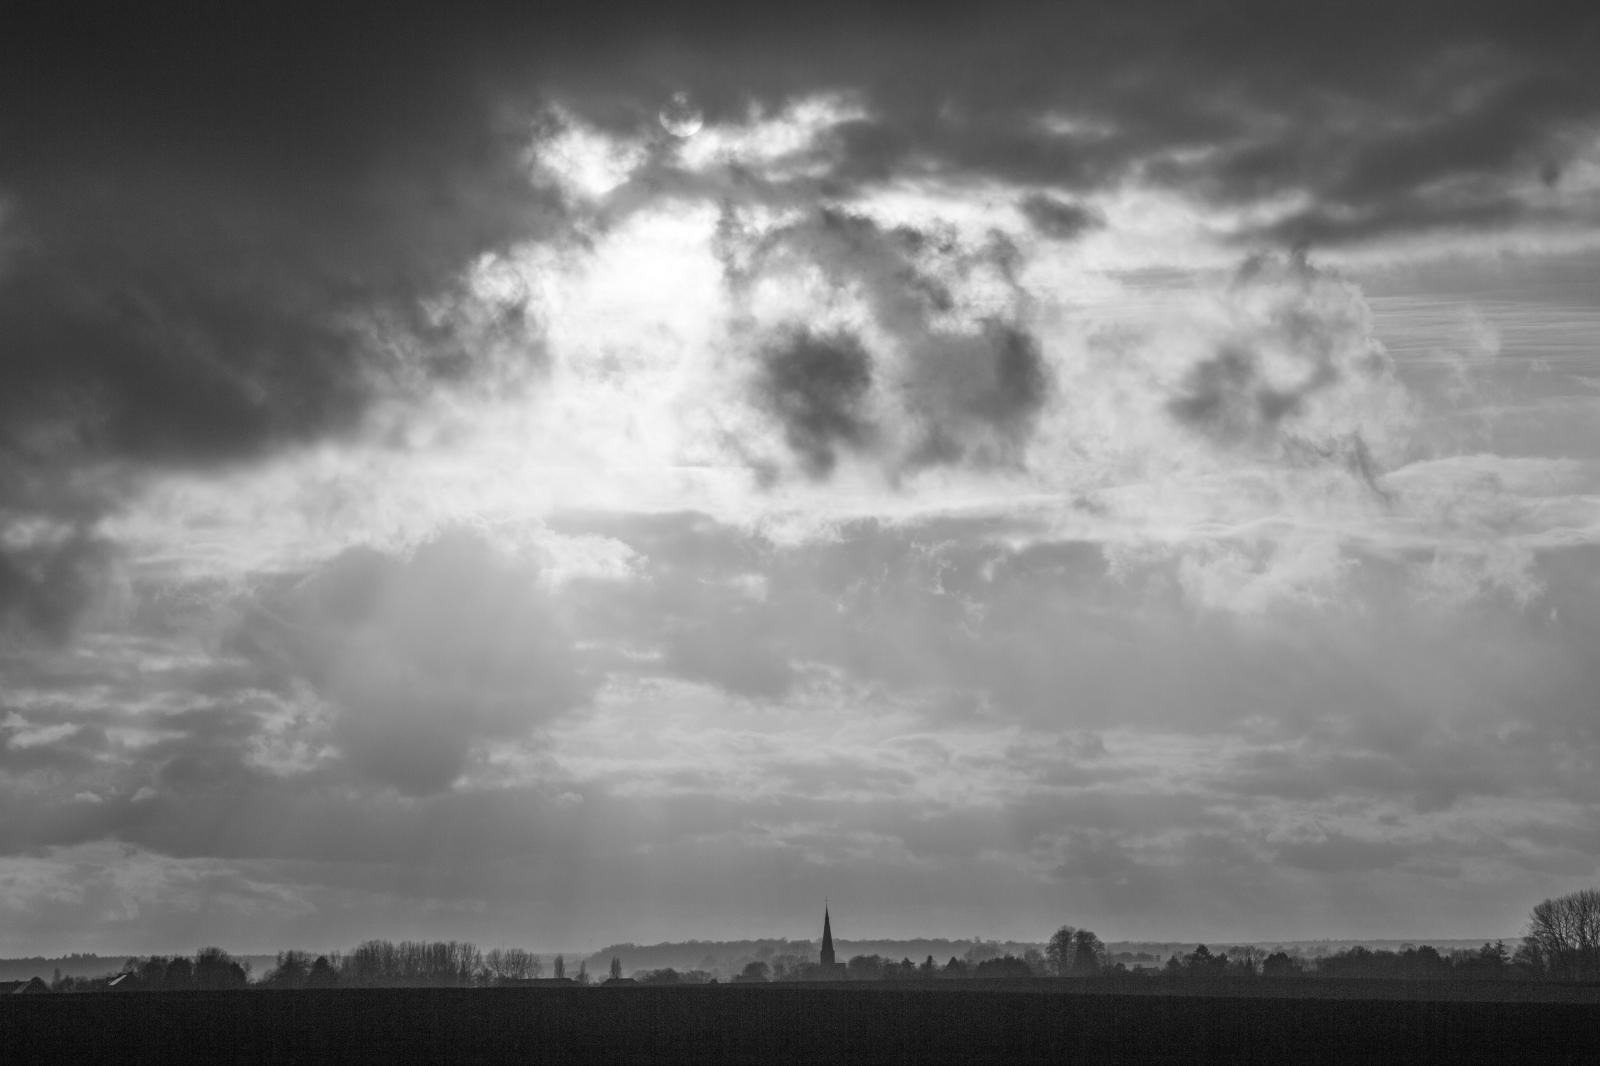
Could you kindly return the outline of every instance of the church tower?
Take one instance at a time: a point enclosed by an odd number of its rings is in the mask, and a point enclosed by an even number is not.
[[[820,956],[821,967],[830,968],[835,967],[835,951],[831,931],[831,924],[828,909],[825,903],[824,928]]]

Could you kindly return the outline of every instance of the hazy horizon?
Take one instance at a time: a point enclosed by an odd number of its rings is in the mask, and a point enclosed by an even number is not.
[[[605,961],[615,954],[627,955],[628,950],[658,954],[675,951],[687,956],[697,949],[743,944],[783,943],[817,948],[821,937],[808,938],[775,936],[732,939],[693,939],[644,943],[623,941],[585,948],[553,948],[532,944],[502,943],[473,945],[484,951],[493,948],[524,948],[548,965],[556,956],[564,957],[568,971],[575,973],[580,962]],[[1193,939],[1112,939],[1103,944],[1108,954],[1160,947],[1190,947],[1205,943],[1216,951],[1247,945],[1262,947],[1304,947],[1320,945],[1445,945],[1473,948],[1500,940],[1511,946],[1520,938],[1491,936],[1459,938],[1250,938],[1204,942]],[[911,937],[907,938],[867,937],[833,938],[841,959],[876,946],[946,944],[950,946],[982,944],[1042,948],[1049,939],[1015,940],[1000,938]],[[120,952],[101,950],[50,951],[0,957],[0,963],[39,959],[54,962],[76,958],[91,958],[107,963],[152,956],[192,955],[198,948],[173,947],[166,950]],[[217,945],[237,959],[268,960],[288,950],[305,951],[312,955],[347,953],[359,944],[340,945],[287,945],[269,949],[238,948],[230,945]],[[263,972],[252,972],[252,977],[260,978]],[[637,968],[625,960],[627,970]]]
[[[949,932],[1037,942],[1065,923],[1117,940],[1461,939],[1522,929],[1531,906],[1600,880],[1600,14],[1533,4],[1006,3],[873,5],[477,8],[65,13],[25,5],[0,43],[0,956],[109,943],[136,953],[450,939],[480,944],[663,942],[685,931],[723,939],[818,929],[825,896],[841,937]]]

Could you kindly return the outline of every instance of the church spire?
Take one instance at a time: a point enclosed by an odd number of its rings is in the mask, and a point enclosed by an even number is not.
[[[831,923],[827,905],[825,900],[825,909],[824,926],[820,956],[820,962],[823,967],[831,967],[835,965],[835,953],[831,931]]]

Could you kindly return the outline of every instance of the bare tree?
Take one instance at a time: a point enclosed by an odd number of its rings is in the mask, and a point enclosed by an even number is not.
[[[493,980],[521,980],[540,977],[542,970],[542,962],[528,950],[518,948],[493,949],[483,956],[483,965]]]
[[[346,983],[358,986],[392,987],[397,986],[461,986],[471,984],[485,962],[481,954],[471,943],[406,941],[398,944],[374,939],[358,946],[345,962],[342,974]]]
[[[1233,970],[1240,974],[1254,976],[1260,972],[1265,953],[1259,948],[1253,945],[1243,945],[1232,948],[1229,954]]]
[[[1565,896],[1544,900],[1532,909],[1524,943],[1525,951],[1540,971],[1552,977],[1574,980],[1600,978],[1600,890],[1586,889]]]

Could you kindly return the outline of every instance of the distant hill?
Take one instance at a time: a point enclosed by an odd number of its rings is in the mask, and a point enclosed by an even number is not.
[[[1359,946],[1372,950],[1398,950],[1404,947],[1432,946],[1441,953],[1457,950],[1475,950],[1487,942],[1501,939],[1514,948],[1520,941],[1519,936],[1466,939],[1419,938],[1378,940],[1348,939],[1343,940],[1225,941],[1207,941],[1207,946],[1214,952],[1228,952],[1239,946],[1252,946],[1268,952],[1284,951],[1292,955],[1317,957]],[[1107,945],[1109,954],[1148,954],[1164,960],[1172,955],[1192,952],[1199,945],[1197,941],[1176,942],[1114,942]]]

